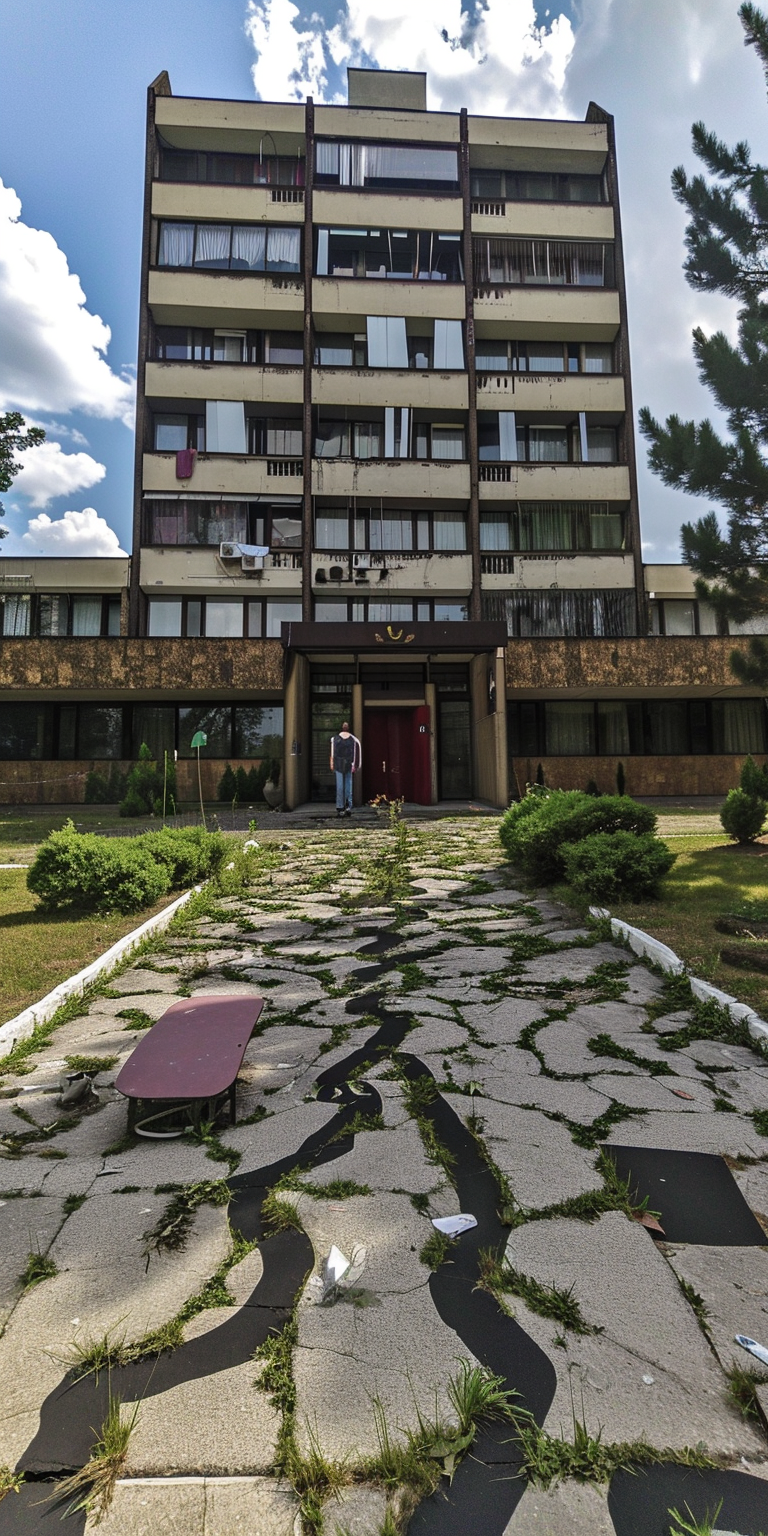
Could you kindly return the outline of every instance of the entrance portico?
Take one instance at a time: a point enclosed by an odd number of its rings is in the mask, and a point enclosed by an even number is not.
[[[337,624],[308,622],[282,625],[282,639],[285,655],[285,803],[290,810],[305,802],[331,799],[334,781],[329,766],[329,739],[345,717],[362,743],[363,769],[354,782],[356,804],[380,795],[426,805],[475,795],[494,805],[505,806],[508,800],[505,686],[506,626],[498,623]]]

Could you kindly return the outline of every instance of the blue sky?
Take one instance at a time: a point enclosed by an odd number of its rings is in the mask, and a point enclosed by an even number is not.
[[[591,97],[616,114],[625,233],[636,406],[647,402],[657,414],[711,415],[710,400],[696,380],[689,340],[693,324],[733,329],[733,306],[692,294],[681,275],[683,217],[669,193],[669,171],[682,160],[691,168],[690,123],[700,116],[727,138],[749,136],[757,153],[768,159],[768,119],[762,75],[752,50],[744,50],[736,3],[723,0],[580,0],[547,6],[533,0],[484,0],[462,9],[460,0],[334,0],[324,7],[283,0],[46,0],[2,1],[5,66],[0,115],[0,179],[21,200],[22,212],[6,193],[0,237],[0,334],[4,355],[1,409],[20,408],[48,429],[47,453],[30,462],[5,504],[10,529],[2,554],[116,549],[110,530],[129,548],[133,456],[128,377],[135,368],[146,85],[165,67],[177,94],[302,99],[308,87],[318,99],[343,98],[346,62],[428,68],[431,106],[582,118]],[[661,486],[642,470],[641,509],[648,559],[676,559],[680,521],[703,508]],[[86,303],[76,302],[63,262],[80,280]],[[90,317],[99,316],[112,333],[104,363],[104,331]]]

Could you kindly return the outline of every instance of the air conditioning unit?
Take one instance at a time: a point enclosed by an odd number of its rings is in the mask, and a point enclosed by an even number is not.
[[[315,583],[320,584],[325,584],[328,580],[325,569],[321,568],[315,570],[314,579]]]
[[[264,571],[265,560],[265,556],[258,556],[250,554],[246,554],[241,556],[241,567],[243,571],[260,572]]]
[[[330,567],[328,575],[330,581],[335,582],[342,582],[348,574],[341,566],[335,565]]]
[[[239,544],[230,542],[221,542],[219,548],[219,557],[223,560],[230,560],[238,558],[240,554]]]

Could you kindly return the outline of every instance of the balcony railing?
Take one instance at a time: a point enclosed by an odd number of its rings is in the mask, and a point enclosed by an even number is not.
[[[488,554],[481,554],[481,574],[487,574],[510,575],[514,573],[515,565],[515,556],[507,553],[498,553]]]
[[[512,468],[510,464],[487,463],[479,465],[478,476],[480,482],[499,482],[510,483],[512,476]]]
[[[268,458],[266,462],[267,466],[267,475],[275,477],[294,476],[300,476],[303,472],[303,460],[294,458]]]
[[[503,217],[506,212],[506,204],[504,200],[490,200],[472,199],[471,206],[471,211],[473,215],[478,215],[488,217]]]

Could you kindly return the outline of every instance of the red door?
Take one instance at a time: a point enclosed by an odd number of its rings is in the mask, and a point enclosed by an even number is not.
[[[413,709],[369,709],[365,711],[363,743],[363,794],[365,801],[382,794],[391,800],[401,798],[410,802],[427,804],[431,802],[429,732],[429,711],[425,706]]]

